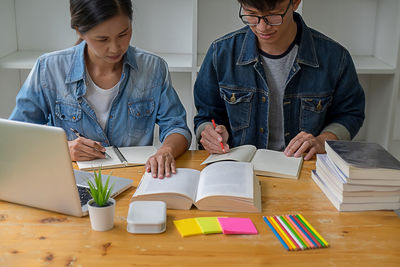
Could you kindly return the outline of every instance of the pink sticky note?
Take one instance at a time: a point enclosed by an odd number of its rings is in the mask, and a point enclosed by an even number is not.
[[[250,218],[238,218],[226,217],[224,218],[218,218],[218,220],[223,232],[223,234],[258,234],[258,232]]]

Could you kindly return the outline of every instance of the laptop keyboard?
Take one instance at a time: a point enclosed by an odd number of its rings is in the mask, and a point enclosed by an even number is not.
[[[80,186],[77,185],[78,190],[80,199],[81,205],[82,206],[86,205],[89,200],[93,198],[92,197],[89,192],[89,188],[88,187]]]

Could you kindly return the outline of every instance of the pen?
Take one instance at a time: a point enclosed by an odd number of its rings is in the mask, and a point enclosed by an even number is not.
[[[87,137],[81,134],[76,130],[72,128],[69,129],[78,137],[80,137],[87,138]],[[96,149],[95,150],[100,152],[101,153],[106,156],[106,158],[110,159],[111,158],[106,152],[102,152]]]
[[[220,146],[221,146],[223,152],[226,153],[226,150],[225,152],[224,146],[222,142],[220,142]],[[214,119],[211,120],[213,125],[214,129],[216,129],[216,125]]]

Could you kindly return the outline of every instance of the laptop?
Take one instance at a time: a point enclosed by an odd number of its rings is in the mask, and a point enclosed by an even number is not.
[[[88,184],[88,179],[93,179],[93,173],[74,170],[71,161],[65,131],[61,128],[8,120],[0,118],[0,200],[6,201],[80,217],[88,214],[87,200],[91,198],[87,192]],[[115,183],[111,196],[115,196],[132,186],[132,180],[118,177],[110,176],[110,184]],[[104,181],[109,175],[103,175]],[[83,193],[81,197],[78,192]]]

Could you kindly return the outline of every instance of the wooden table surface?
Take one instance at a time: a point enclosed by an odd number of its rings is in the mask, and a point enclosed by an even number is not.
[[[315,168],[315,161],[304,162],[300,180],[291,180],[261,177],[263,210],[261,214],[213,212],[200,211],[194,208],[188,211],[167,210],[167,231],[156,235],[136,235],[126,232],[126,219],[129,201],[134,189],[133,187],[116,198],[117,202],[114,227],[111,231],[99,232],[91,230],[89,217],[78,218],[0,201],[0,266],[107,266],[158,265],[173,266],[204,265],[239,266],[287,265],[370,266],[400,266],[400,218],[392,211],[346,212],[339,213],[320,190],[310,177],[311,170]],[[330,248],[291,252],[286,251],[262,219],[263,215],[297,214],[301,213],[330,244]],[[173,224],[173,220],[204,216],[234,216],[251,218],[259,232],[259,235],[202,235],[182,238]],[[201,169],[199,164],[208,155],[203,151],[188,151],[178,159],[177,166]],[[137,187],[145,167],[130,167],[112,170],[114,175],[133,179],[133,184]]]

